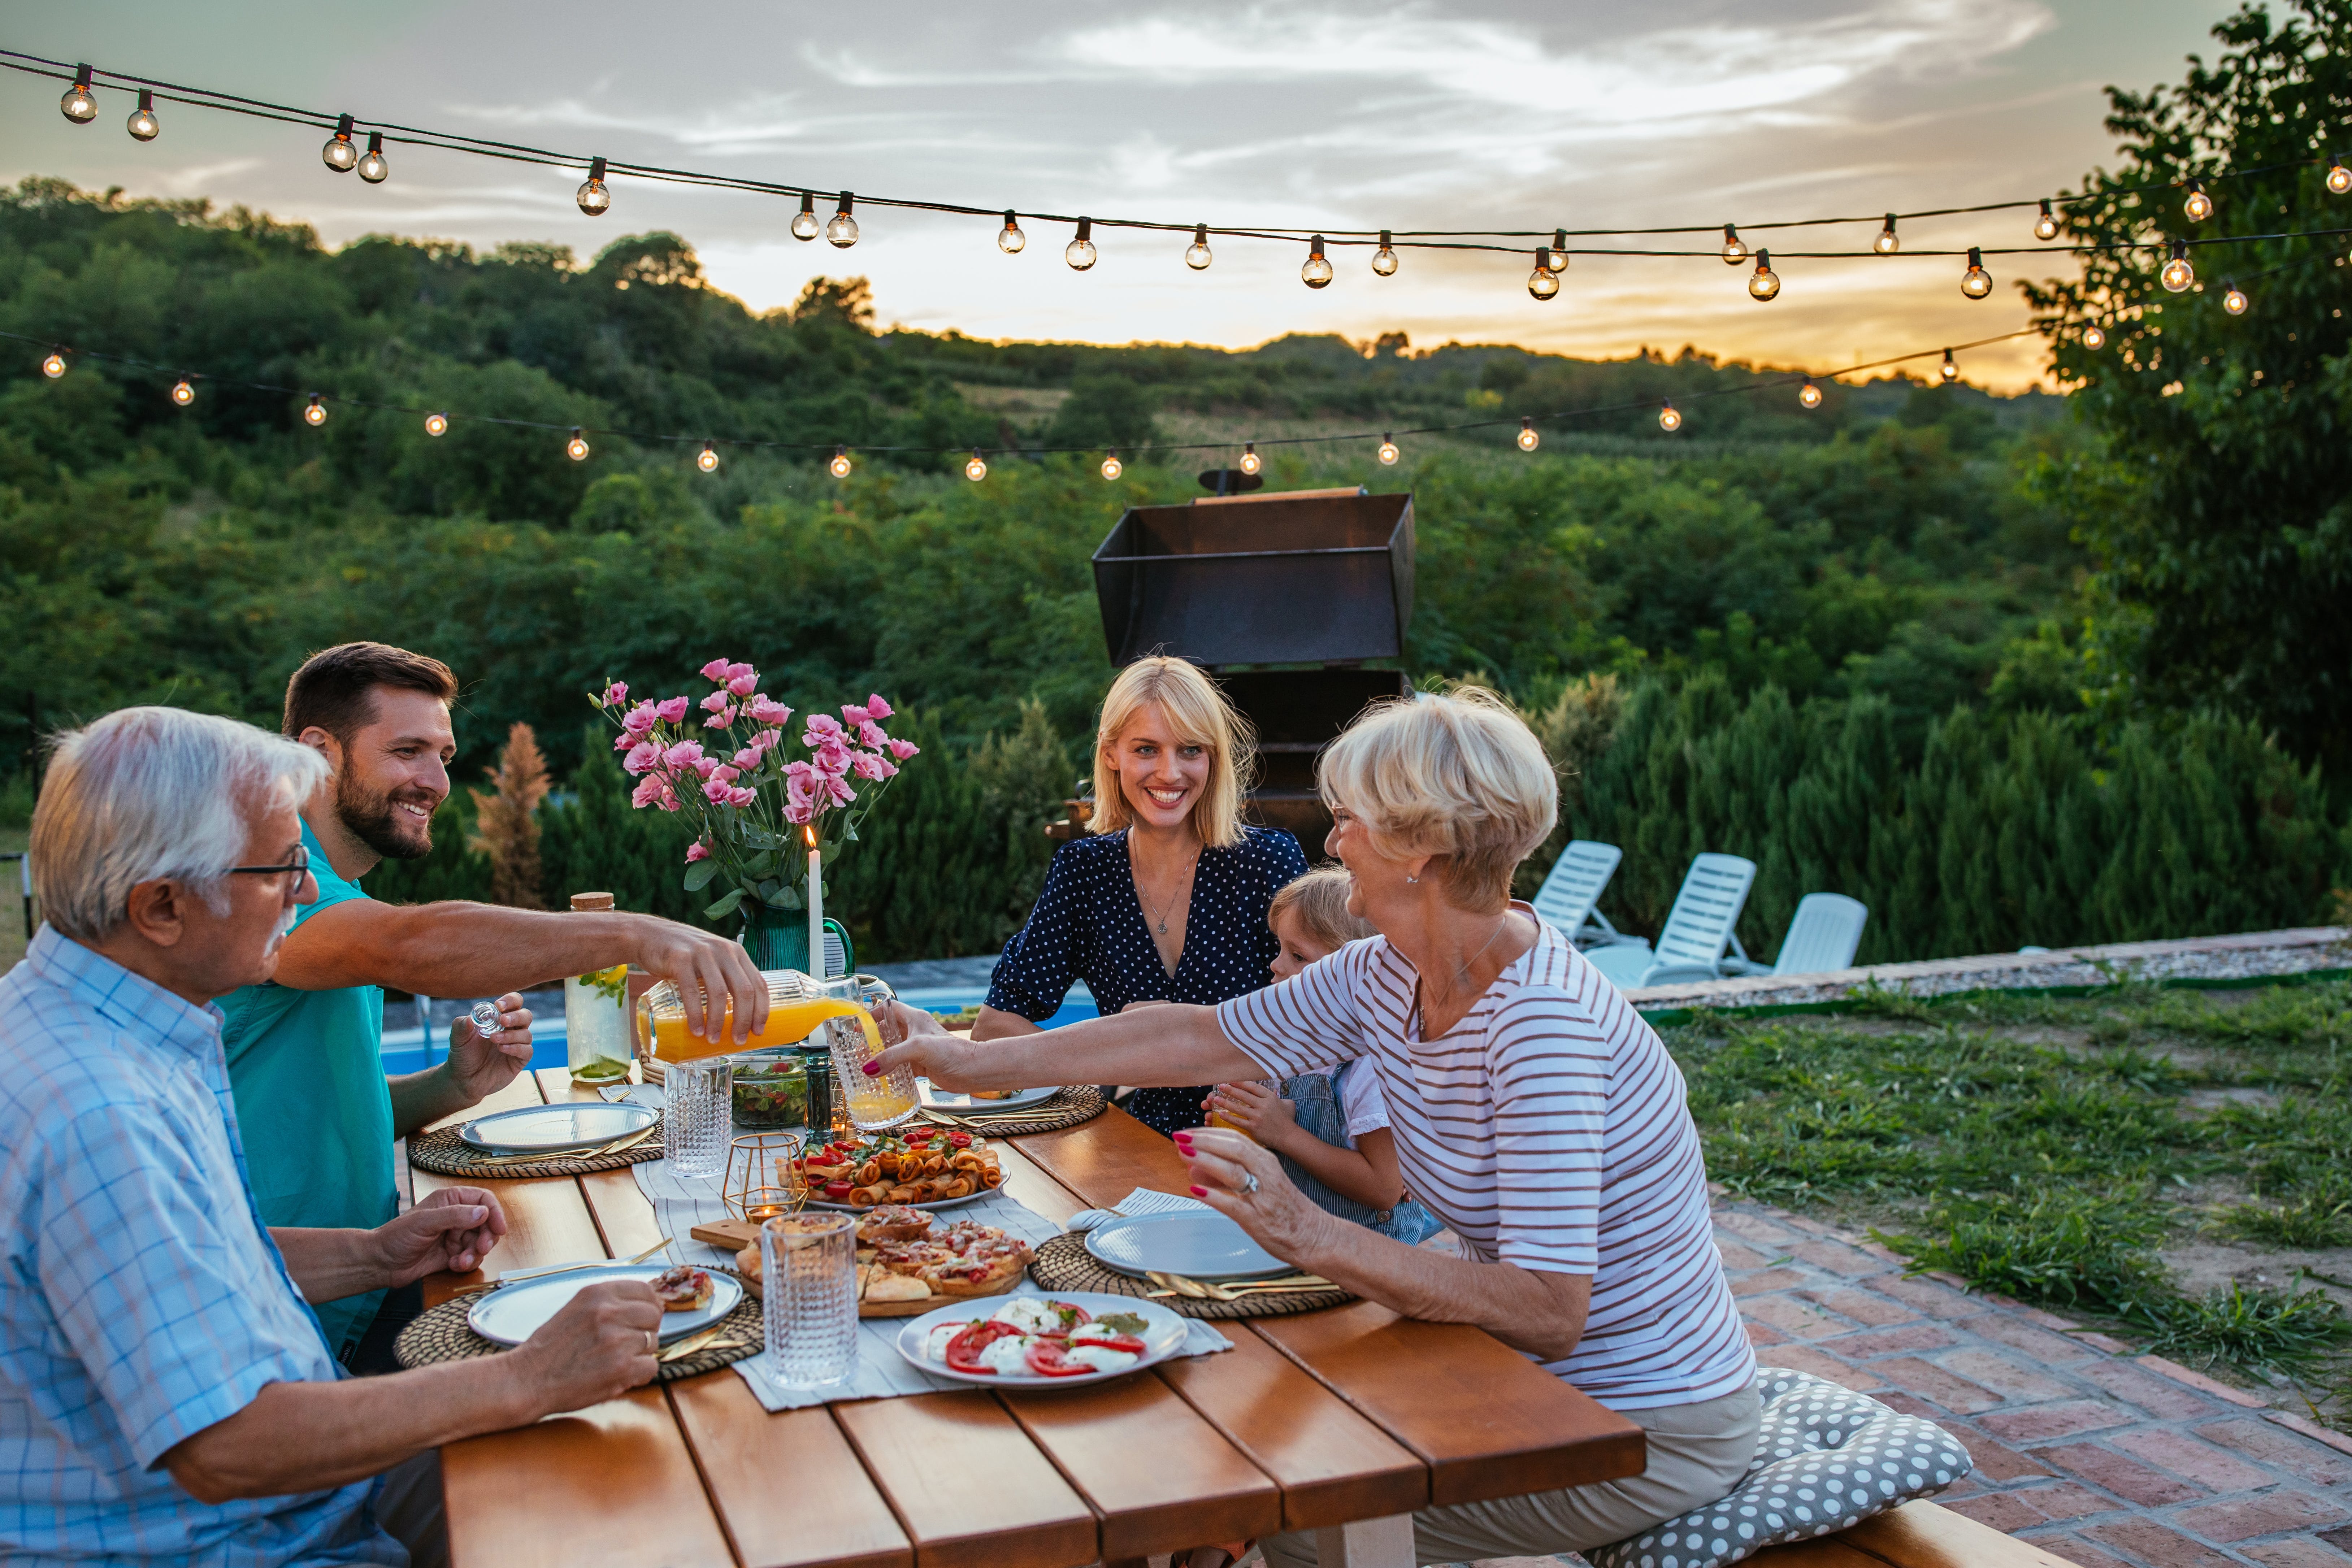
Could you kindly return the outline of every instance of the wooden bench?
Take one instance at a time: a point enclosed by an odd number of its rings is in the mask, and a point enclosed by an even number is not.
[[[1816,1540],[1766,1549],[1748,1561],[1771,1568],[2077,1568],[2074,1564],[2029,1542],[2018,1540],[1929,1501],[1916,1500],[1864,1521],[1847,1531]]]

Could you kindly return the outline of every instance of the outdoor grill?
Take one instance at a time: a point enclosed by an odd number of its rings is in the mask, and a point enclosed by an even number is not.
[[[1262,771],[1244,809],[1249,821],[1294,832],[1315,859],[1331,823],[1314,790],[1314,758],[1369,702],[1409,689],[1402,670],[1363,668],[1366,660],[1400,658],[1412,608],[1414,543],[1412,496],[1349,489],[1206,498],[1183,505],[1133,508],[1123,513],[1092,557],[1108,649],[1118,665],[1157,653],[1186,658],[1213,673],[1258,732]]]

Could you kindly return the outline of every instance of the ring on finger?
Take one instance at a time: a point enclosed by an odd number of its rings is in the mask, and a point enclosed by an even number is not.
[[[1244,1171],[1242,1182],[1242,1190],[1244,1194],[1254,1195],[1260,1191],[1260,1183],[1258,1177],[1253,1173]]]
[[[658,1337],[656,1331],[652,1330],[646,1331],[647,1343],[646,1348],[648,1354],[654,1353],[658,1348]]]

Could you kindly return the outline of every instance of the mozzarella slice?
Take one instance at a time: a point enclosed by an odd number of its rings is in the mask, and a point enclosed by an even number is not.
[[[925,1342],[924,1353],[928,1358],[941,1362],[946,1361],[947,1346],[968,1325],[959,1322],[940,1325],[932,1330]]]
[[[1062,1316],[1042,1298],[1016,1296],[1009,1300],[992,1314],[994,1320],[1010,1323],[1028,1333],[1059,1332],[1062,1326]]]
[[[1105,1345],[1080,1342],[1074,1336],[1067,1355],[1069,1361],[1102,1372],[1118,1372],[1135,1364],[1141,1359],[1133,1353],[1116,1350]]]
[[[1074,1344],[1089,1340],[1103,1340],[1122,1337],[1120,1330],[1107,1325],[1099,1321],[1089,1321],[1072,1331],[1069,1337]]]
[[[1028,1371],[1024,1352],[1031,1340],[1026,1336],[1008,1336],[993,1341],[982,1349],[978,1359],[982,1366],[1000,1373],[1024,1373]]]

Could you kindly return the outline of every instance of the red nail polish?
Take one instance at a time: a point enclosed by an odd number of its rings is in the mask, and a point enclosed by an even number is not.
[[[867,1076],[876,1076],[879,1074],[880,1070],[878,1063],[869,1062],[865,1064],[862,1069]]]
[[[1192,1194],[1196,1197],[1204,1198],[1208,1195],[1207,1190],[1201,1186],[1195,1185],[1189,1188]]]

